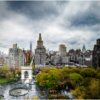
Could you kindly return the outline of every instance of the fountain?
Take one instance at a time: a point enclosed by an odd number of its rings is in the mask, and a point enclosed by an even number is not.
[[[28,90],[24,88],[16,88],[9,91],[9,93],[10,96],[16,96],[14,97],[22,96],[26,96],[24,95],[28,94]]]

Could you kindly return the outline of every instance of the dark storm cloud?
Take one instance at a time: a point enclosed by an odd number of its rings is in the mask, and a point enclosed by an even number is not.
[[[34,20],[42,20],[46,18],[47,16],[49,19],[51,15],[55,16],[56,15],[57,16],[59,14],[57,8],[53,3],[48,1],[49,2],[39,1],[23,1],[25,2],[21,1],[14,1],[16,2],[11,1],[6,3],[8,3],[8,9],[15,11],[17,13],[19,13],[23,14],[28,17]]]
[[[77,14],[77,16],[73,16],[73,18],[69,19],[71,23],[71,26],[85,26],[83,25],[91,26],[96,24],[100,24],[100,18],[99,18],[94,14],[90,12],[86,12],[88,13],[79,14],[81,15]]]
[[[100,12],[99,8],[100,10],[100,1],[96,2],[98,1],[91,1],[89,7],[85,10],[82,9],[84,5],[80,8],[82,10],[78,11],[77,12],[77,13],[69,18],[70,23],[71,21],[71,26],[76,26],[74,27],[81,26],[85,26],[83,25],[91,26],[96,24],[100,24],[100,15],[99,10]]]

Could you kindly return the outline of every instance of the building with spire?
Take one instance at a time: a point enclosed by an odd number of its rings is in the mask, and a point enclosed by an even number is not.
[[[46,54],[46,50],[44,46],[43,47],[43,42],[41,36],[41,32],[39,35],[39,40],[37,42],[37,46],[35,50],[35,67],[44,67],[45,65]]]
[[[32,42],[30,42],[30,49],[32,52]]]
[[[83,53],[87,52],[86,51],[85,45],[83,43],[82,52]]]

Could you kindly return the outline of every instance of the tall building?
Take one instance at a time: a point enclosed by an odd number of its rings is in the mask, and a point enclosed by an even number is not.
[[[1,68],[4,64],[4,57],[2,56],[0,56],[0,66]]]
[[[30,49],[32,52],[32,42],[30,42]]]
[[[82,52],[83,53],[87,52],[86,51],[85,45],[83,43]]]
[[[95,45],[94,46],[92,54],[92,65],[95,69],[96,68],[100,67],[100,39],[97,39],[97,44]]]
[[[64,57],[66,56],[66,49],[65,45],[61,44],[60,46],[59,44],[59,56]]]
[[[46,51],[45,47],[43,46],[43,42],[41,36],[41,32],[39,35],[39,40],[37,42],[37,46],[35,50],[35,66],[38,66],[36,67],[40,66],[44,66],[45,65]]]
[[[9,66],[10,67],[17,67],[24,66],[25,62],[25,57],[23,52],[18,46],[17,48],[17,44],[13,44],[13,48],[11,48],[9,49],[9,53],[8,57],[6,57],[5,61],[5,65]]]

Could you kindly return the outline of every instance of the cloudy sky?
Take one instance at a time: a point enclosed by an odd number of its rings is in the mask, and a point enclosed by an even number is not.
[[[45,45],[46,49],[53,50],[58,50],[59,46],[59,44],[63,44],[67,47],[67,51],[70,49],[81,49],[83,44],[85,44],[87,50],[88,49],[93,49],[94,44],[96,44],[96,39],[100,38],[100,1],[60,1],[56,2],[52,1],[26,1],[25,2],[21,1],[11,2],[13,1],[0,1],[0,51],[7,53],[8,53],[8,49],[12,47],[13,44],[17,43],[18,47],[22,49],[29,49],[30,40],[31,42],[32,40],[33,51],[36,47],[39,33],[43,34],[42,35],[42,38],[44,42],[44,47]]]

